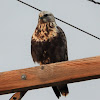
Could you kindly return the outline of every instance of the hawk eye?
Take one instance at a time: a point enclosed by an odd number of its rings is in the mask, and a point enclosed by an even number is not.
[[[48,15],[49,14],[45,14],[44,17],[47,17]]]

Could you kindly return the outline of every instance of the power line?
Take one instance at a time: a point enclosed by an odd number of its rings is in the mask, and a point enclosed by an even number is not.
[[[28,4],[20,0],[16,0],[30,7],[36,9],[34,10],[43,11],[39,9]]]
[[[97,2],[93,0],[87,0],[96,4],[99,4],[100,6],[100,2]]]
[[[75,26],[64,21],[56,17],[54,18],[72,27],[76,29],[89,35],[95,38],[100,40],[100,38],[92,34],[81,29]],[[39,9],[28,4],[20,0],[16,0],[30,7],[36,9],[34,10],[43,11]]]

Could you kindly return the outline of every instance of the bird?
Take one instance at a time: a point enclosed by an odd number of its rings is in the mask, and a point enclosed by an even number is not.
[[[68,57],[67,42],[66,37],[63,30],[57,25],[55,19],[54,15],[50,12],[46,11],[41,11],[39,14],[37,27],[36,28],[32,36],[31,41],[31,54],[34,62],[36,62],[40,64],[40,65],[53,63],[65,61],[68,61]],[[61,85],[53,86],[52,87],[52,88],[54,92],[58,99],[59,99],[59,97],[63,96],[67,96],[67,95],[69,92],[67,84],[59,84]]]

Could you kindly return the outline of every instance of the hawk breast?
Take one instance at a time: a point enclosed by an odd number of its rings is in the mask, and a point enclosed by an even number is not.
[[[43,35],[45,36],[45,32],[43,32],[42,35],[40,34],[42,33],[39,33],[38,34],[39,36],[35,36],[35,35],[34,33],[31,41],[31,51],[32,57],[35,63],[36,62],[44,64],[59,62],[63,61],[68,60],[67,51],[67,45],[66,38],[64,34],[64,33],[61,28],[57,26],[56,28],[56,32],[55,30],[54,33],[53,32],[53,30],[51,27],[52,31],[52,34],[54,34],[55,33],[56,35],[55,36],[51,35],[53,36],[49,35],[52,36],[48,38],[48,36],[46,36],[46,37],[42,39],[39,37]]]
[[[37,41],[42,41],[40,42],[44,41],[48,41],[47,40],[57,36],[58,29],[57,31],[56,24],[53,22],[47,22],[49,23],[39,24],[38,24],[36,29],[34,33],[33,34],[32,39],[35,39]]]

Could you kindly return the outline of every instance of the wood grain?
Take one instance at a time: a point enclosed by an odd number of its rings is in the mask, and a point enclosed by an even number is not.
[[[85,59],[70,61],[61,62],[59,63],[49,64],[41,66],[34,67],[30,68],[23,69],[10,71],[6,72],[1,72],[0,75],[0,92],[1,96],[3,94],[16,92],[23,91],[27,91],[27,90],[40,88],[52,86],[59,84],[68,83],[76,82],[80,81],[84,81],[86,80],[100,78],[100,56],[96,56],[98,57],[85,58]],[[23,78],[22,80],[22,75],[27,75]]]

